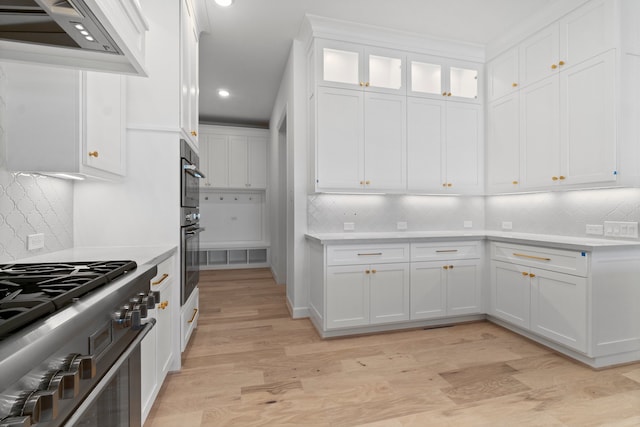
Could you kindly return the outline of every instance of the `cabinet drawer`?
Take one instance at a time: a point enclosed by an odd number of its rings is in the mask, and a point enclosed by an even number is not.
[[[411,244],[411,262],[424,261],[448,260],[457,259],[475,259],[480,257],[480,242],[454,242],[450,243],[444,242],[432,242],[428,243],[415,243]]]
[[[588,275],[588,253],[585,252],[557,249],[544,248],[533,246],[508,244],[495,242],[491,244],[491,255],[492,259],[497,260],[554,271],[585,277]]]
[[[158,291],[163,289],[171,283],[173,282],[174,271],[173,267],[173,263],[174,257],[172,256],[164,261],[157,265],[157,273],[155,277],[151,281],[151,291]]]
[[[327,246],[327,265],[354,265],[361,264],[382,263],[409,262],[409,244],[383,244],[381,245],[367,245]]]
[[[199,288],[196,287],[187,301],[181,310],[181,351],[184,352],[193,331],[197,327],[197,323],[199,316]]]

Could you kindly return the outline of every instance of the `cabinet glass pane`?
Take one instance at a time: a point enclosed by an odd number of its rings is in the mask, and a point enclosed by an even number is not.
[[[323,80],[328,81],[359,85],[359,56],[358,52],[353,52],[324,48],[323,51]]]
[[[391,58],[373,55],[369,55],[369,86],[393,89],[400,89],[402,86],[402,61],[398,58]]]
[[[433,64],[417,62],[411,62],[411,90],[415,92],[434,94],[441,94],[441,66],[437,64]]]
[[[465,69],[462,68],[450,67],[450,89],[452,96],[474,99],[477,98],[478,92],[478,84],[477,80],[478,72],[477,70]]]

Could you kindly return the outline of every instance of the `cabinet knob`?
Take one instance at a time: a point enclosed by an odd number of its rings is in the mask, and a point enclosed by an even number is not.
[[[197,136],[197,132],[196,131],[192,131],[190,132],[192,136]]]
[[[374,269],[370,271],[373,273],[374,275],[377,271]]]
[[[447,94],[448,97],[452,96],[452,93],[450,92],[448,93]]]
[[[534,278],[535,276],[535,274],[531,273],[530,272],[529,277]]]
[[[557,181],[559,178],[555,176],[554,175],[551,179],[554,181]]]
[[[551,67],[551,69],[555,69],[554,70],[558,68],[558,65],[554,64],[552,64]]]
[[[447,92],[443,92],[442,94],[443,96],[447,96]]]
[[[447,270],[448,268],[448,266],[443,266],[443,269]]]
[[[360,185],[364,185],[364,181],[360,181]]]
[[[453,265],[449,265],[449,269],[454,269],[454,266]]]
[[[359,84],[362,88],[364,86],[364,82],[359,82]]]
[[[165,301],[161,303],[160,302],[159,307],[160,309],[165,310],[169,304],[169,302],[167,301]]]
[[[513,84],[512,82],[512,87],[517,87],[518,85],[518,84],[514,82]]]
[[[99,156],[99,155],[98,151],[92,151],[88,153],[88,156],[91,157],[98,158]]]
[[[566,177],[561,175],[560,177],[559,175],[559,180],[565,180],[566,178]]]
[[[370,82],[366,82],[365,85],[365,87],[369,87],[370,86]]]
[[[447,183],[447,187],[452,187],[453,184],[451,183]]]
[[[442,186],[445,187],[448,185],[445,183],[443,183]]]
[[[526,272],[522,272],[523,277],[524,276],[528,276],[530,274]]]
[[[368,180],[366,181],[365,182],[366,185],[370,185],[370,181]]]
[[[514,180],[513,182],[512,180],[512,184],[514,185],[517,185],[519,182]]]
[[[370,274],[370,270],[365,270],[365,274]]]
[[[559,61],[559,66],[561,66],[565,65],[565,62],[563,61]]]

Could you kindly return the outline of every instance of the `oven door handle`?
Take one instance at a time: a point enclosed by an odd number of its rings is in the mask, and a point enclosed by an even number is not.
[[[201,179],[207,177],[199,170],[198,170],[196,166],[191,164],[185,164],[184,166],[183,164],[183,169],[188,173],[193,176]]]
[[[150,318],[141,331],[114,364],[107,372],[81,404],[74,412],[65,425],[66,426],[74,426],[80,421],[81,421],[86,412],[95,402],[99,397],[104,389],[109,385],[111,381],[117,374],[120,369],[154,326],[157,320]]]
[[[186,231],[185,230],[185,234],[189,236],[193,236],[206,230],[205,229],[204,227],[199,227],[197,228],[193,228]]]

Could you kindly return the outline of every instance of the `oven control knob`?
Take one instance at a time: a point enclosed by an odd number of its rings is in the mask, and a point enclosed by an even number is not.
[[[79,387],[80,375],[79,371],[66,371],[64,372],[59,372],[52,378],[52,383],[59,383],[61,387],[60,388],[60,399],[71,399],[77,397],[79,391]]]
[[[96,361],[94,356],[86,355],[88,356],[78,356],[73,359],[69,371],[72,372],[77,372],[81,380],[86,380],[94,378],[96,375]]]
[[[130,327],[135,330],[137,330],[141,328],[142,324],[142,318],[140,310],[134,309],[130,309],[132,310],[127,311],[126,318],[127,316],[127,322]]]
[[[31,417],[27,416],[22,416],[20,417],[15,417],[5,418],[4,420],[0,420],[0,427],[31,427],[32,425],[31,421]]]
[[[47,421],[55,419],[58,414],[58,391],[35,391],[28,396],[22,410],[22,415],[26,415],[30,416],[33,423],[38,423],[42,421]]]
[[[143,319],[147,317],[148,315],[147,305],[145,304],[140,303],[138,304],[134,304],[134,310],[135,310],[139,311],[141,319]]]
[[[138,299],[140,303],[146,306],[147,310],[151,310],[155,308],[156,303],[153,295],[150,292],[149,294],[139,293],[138,295]]]

